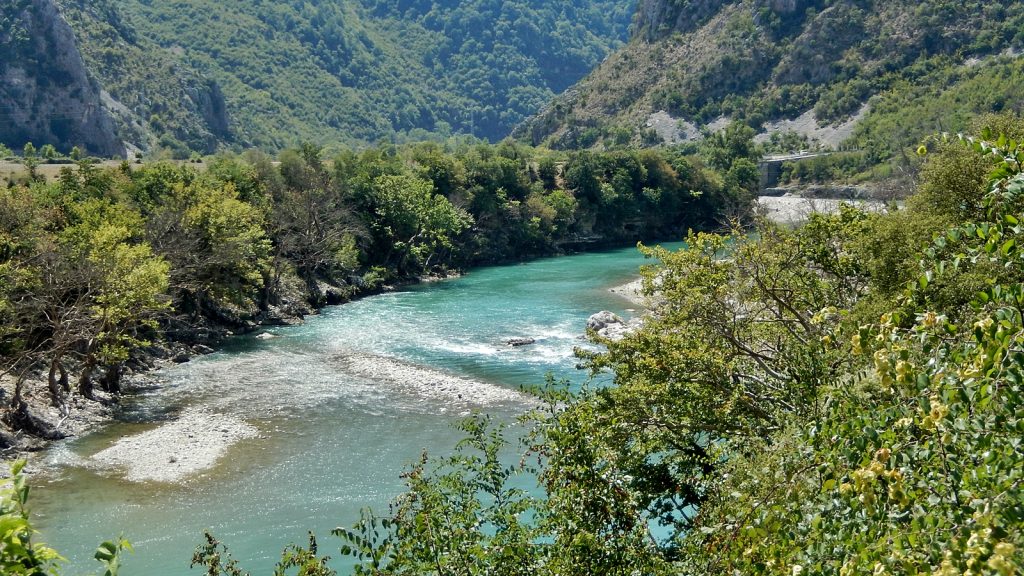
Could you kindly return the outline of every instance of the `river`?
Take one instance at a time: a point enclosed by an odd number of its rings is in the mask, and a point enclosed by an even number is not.
[[[516,391],[520,386],[542,383],[547,373],[579,383],[585,380],[572,355],[589,315],[604,308],[629,316],[631,304],[607,290],[635,275],[644,258],[633,248],[538,260],[523,264],[476,269],[461,278],[407,288],[324,310],[301,326],[269,329],[275,338],[238,337],[221,351],[159,372],[160,386],[129,398],[123,409],[122,420],[86,437],[62,443],[42,457],[43,472],[34,478],[33,511],[42,539],[70,558],[65,574],[93,572],[92,554],[99,541],[123,534],[136,549],[125,561],[123,574],[176,576],[200,573],[187,565],[206,528],[228,544],[243,568],[255,574],[268,574],[284,545],[305,542],[308,529],[319,535],[321,552],[335,557],[331,564],[345,574],[348,560],[337,555],[339,541],[328,533],[334,527],[352,525],[364,506],[383,511],[402,488],[400,473],[425,450],[431,454],[447,454],[460,437],[451,424],[477,409],[508,420],[525,409]],[[196,408],[240,418],[258,428],[260,437],[239,441],[214,467],[179,484],[130,482],[91,464],[90,457],[119,438],[151,429],[181,412]],[[415,366],[461,377],[443,389],[418,385]],[[511,337],[535,337],[534,345],[512,348],[503,343]]]

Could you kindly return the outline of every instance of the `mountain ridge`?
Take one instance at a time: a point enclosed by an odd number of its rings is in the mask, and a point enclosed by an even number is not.
[[[181,0],[154,2],[141,0],[31,0],[52,7],[50,16],[70,24],[86,73],[102,98],[93,98],[113,121],[117,137],[134,153],[161,153],[183,158],[194,152],[209,153],[221,148],[279,150],[306,140],[321,145],[361,146],[382,141],[402,142],[467,134],[498,141],[557,93],[574,83],[626,39],[634,4],[602,0],[587,3],[580,0],[494,2],[490,0],[424,2],[391,0],[300,2]],[[71,146],[43,130],[34,129],[0,138],[3,143],[19,149],[26,139],[67,150]],[[14,6],[30,0],[4,0],[0,7],[0,19],[15,12]],[[16,108],[22,103],[11,97],[1,104]],[[37,45],[34,52],[48,53],[50,45]],[[77,105],[65,97],[68,108]]]
[[[942,84],[953,72],[974,60],[987,62],[1005,53],[1013,57],[1024,44],[1022,6],[936,0],[921,2],[898,1],[758,0],[716,1],[641,0],[630,41],[575,86],[515,130],[514,136],[530,143],[558,148],[605,147],[667,143],[666,117],[690,140],[706,131],[717,131],[733,119],[763,130],[761,140],[767,139],[773,126],[790,126],[798,120],[815,122],[803,135],[805,145],[814,146],[814,132],[860,118],[859,124],[871,125],[875,99],[908,97],[925,89],[950,90],[960,86]],[[967,115],[1022,106],[1021,98],[986,102],[980,93],[964,94],[969,101],[951,112]],[[942,118],[929,117],[923,126],[913,126],[911,140],[941,129],[962,129],[967,126],[940,126]],[[889,136],[885,133],[858,128],[850,132],[856,148]],[[874,124],[907,124],[916,119],[889,117]],[[834,141],[817,144],[840,145]]]

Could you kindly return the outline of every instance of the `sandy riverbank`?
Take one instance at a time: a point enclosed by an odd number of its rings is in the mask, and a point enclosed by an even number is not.
[[[99,469],[122,472],[125,479],[135,482],[157,482],[178,483],[195,474],[213,467],[231,446],[242,440],[259,437],[258,429],[236,417],[200,410],[190,410],[177,419],[140,434],[122,438],[109,447],[93,455],[87,462],[88,466]]]
[[[610,288],[609,291],[627,300],[637,306],[647,308],[648,306],[648,297],[643,294],[642,278],[637,278],[627,283]]]

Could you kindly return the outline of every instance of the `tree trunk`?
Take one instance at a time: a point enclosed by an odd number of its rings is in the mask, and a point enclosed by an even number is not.
[[[103,390],[112,394],[120,394],[121,390],[120,381],[121,383],[122,368],[122,364],[118,363],[107,368],[106,372],[103,379]]]
[[[65,390],[68,380],[67,374],[60,361],[60,356],[55,356],[51,361],[48,377],[48,387],[52,404],[59,409],[62,415],[66,417],[67,413]],[[58,373],[60,376],[58,380]]]
[[[25,379],[24,376],[19,374],[16,378],[14,392],[11,399],[10,406],[12,409],[16,409],[23,405],[24,403],[22,398]]]
[[[95,369],[95,361],[90,358],[86,362],[85,366],[83,368],[79,379],[78,388],[80,395],[90,400],[96,400],[94,393],[94,386],[92,380],[92,374]]]

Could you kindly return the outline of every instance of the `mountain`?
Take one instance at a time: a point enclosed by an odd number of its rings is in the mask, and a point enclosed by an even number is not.
[[[516,136],[533,143],[562,148],[670,143],[699,139],[703,130],[715,131],[736,119],[761,131],[762,141],[774,133],[795,132],[797,146],[871,147],[878,154],[890,154],[909,141],[937,130],[960,130],[974,113],[1021,107],[1024,99],[1018,90],[1024,71],[1017,54],[1024,46],[1024,4],[1015,2],[875,0],[832,1],[824,0],[641,0],[631,40],[580,83],[516,129]]]
[[[113,118],[103,102],[102,94],[90,75],[76,44],[71,29],[54,3],[46,0],[3,0],[0,4],[0,60],[0,143],[19,145],[33,139],[38,143],[60,143],[66,151],[77,144],[101,155],[119,155],[124,153],[124,148],[117,135]]]
[[[110,125],[128,148],[146,151],[164,149],[176,156],[213,151],[220,146],[277,149],[300,142],[362,144],[384,140],[401,141],[462,132],[495,141],[582,77],[625,41],[636,4],[632,2],[565,0],[466,1],[382,0],[271,1],[267,0],[0,0],[2,22],[24,22],[25,4],[60,28],[60,34],[27,34],[34,42],[21,46],[28,68],[9,67],[10,74],[41,78],[32,93],[74,114],[90,109],[106,122],[102,131],[110,139]],[[88,102],[50,91],[44,77],[59,68],[41,58],[66,45],[78,64],[78,79],[92,87],[80,93]],[[0,141],[17,148],[28,139],[70,148],[62,134],[29,125],[1,136]],[[5,93],[2,105],[27,117],[24,98]],[[113,148],[96,144],[86,148],[105,153]]]
[[[105,107],[117,121],[119,137],[136,151],[148,151],[163,147],[178,156],[187,156],[190,151],[212,152],[222,143],[232,141],[227,104],[218,84],[181,61],[174,52],[164,49],[137,31],[123,16],[115,0],[59,0],[61,12],[71,25],[88,70],[103,89]]]

